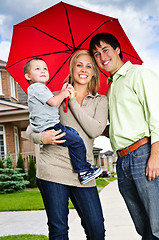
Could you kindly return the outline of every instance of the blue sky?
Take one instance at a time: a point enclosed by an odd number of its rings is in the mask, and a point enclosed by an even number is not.
[[[158,62],[159,50],[159,0],[130,0],[87,0],[65,0],[64,2],[80,7],[103,14],[113,17],[118,18],[122,26],[134,47],[144,62],[144,65],[148,66],[159,74]],[[13,26],[14,25],[38,13],[59,2],[60,1],[54,0],[4,0],[0,0],[0,59],[7,61],[9,52],[12,34]]]

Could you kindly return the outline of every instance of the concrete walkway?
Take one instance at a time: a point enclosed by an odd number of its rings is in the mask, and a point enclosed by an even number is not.
[[[106,240],[140,240],[141,238],[136,232],[134,228],[133,224],[128,212],[125,204],[119,192],[118,193],[117,180],[111,183],[101,191],[100,196],[101,201],[103,209],[105,221],[105,225],[107,230],[106,235]],[[46,216],[45,211],[28,211],[26,212],[4,212],[0,213],[0,236],[22,234],[39,234],[48,235],[47,224],[47,220]],[[69,227],[70,225],[69,234],[69,240],[86,240],[85,235],[83,230],[80,224],[80,220],[75,210],[70,210],[69,217]]]

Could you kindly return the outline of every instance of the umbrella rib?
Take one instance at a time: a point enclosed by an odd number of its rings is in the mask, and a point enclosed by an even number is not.
[[[79,44],[78,49],[89,37],[90,39],[91,34],[92,35],[100,28],[105,24],[109,22],[116,21],[118,21],[118,19],[112,19],[104,22],[98,27],[89,35]]]
[[[19,27],[31,27],[44,34],[60,42],[66,46],[69,50],[72,49],[73,49],[73,47],[59,39],[49,34],[38,28],[34,26],[19,25],[18,25],[16,26]]]
[[[53,75],[52,78],[48,81],[46,85],[48,85],[52,80],[58,73],[66,63],[70,57],[70,55],[59,68],[55,74],[54,73],[54,77]]]
[[[100,72],[108,78],[108,75],[105,73],[100,69],[99,70]]]
[[[68,44],[64,42],[59,39],[58,39],[55,37],[49,34],[44,32],[44,31],[41,30],[36,27],[32,27],[39,31],[48,36],[60,42],[66,46],[66,48],[67,46],[69,50],[71,48],[72,50],[72,46],[71,46]]]
[[[69,18],[67,9],[66,8],[66,7],[62,1],[62,3],[65,9],[67,19],[68,23],[68,25],[70,32],[72,40],[73,46],[75,49],[75,44],[73,36],[71,27]]]
[[[142,63],[144,62],[140,59],[136,57],[134,57],[134,56],[123,51],[120,51],[126,55],[130,56],[135,59],[141,62]]]
[[[66,53],[70,54],[70,51],[73,52],[70,50],[65,50],[67,51],[62,51],[50,53],[44,54],[35,55],[26,57],[18,61],[11,65],[6,67],[6,69],[7,69],[13,66],[26,59],[28,59],[38,57],[50,55],[61,53]]]

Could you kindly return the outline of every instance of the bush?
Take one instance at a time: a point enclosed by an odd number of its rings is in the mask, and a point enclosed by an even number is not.
[[[0,168],[0,192],[1,194],[8,193],[18,192],[23,191],[28,183],[28,181],[25,181],[23,177],[24,174],[20,173],[19,170],[20,169],[14,169],[13,166],[13,160],[9,154],[3,161],[4,163],[4,168]]]
[[[4,169],[3,161],[1,159],[0,162],[0,169]]]
[[[21,153],[19,153],[16,167],[17,168],[19,169],[19,172],[24,174],[24,176],[23,176],[26,181],[27,179],[27,178],[24,165],[24,161],[22,157]]]
[[[28,187],[33,188],[37,186],[36,183],[36,172],[35,161],[32,156],[30,156],[29,163],[28,174],[28,178],[27,178],[30,183],[29,182]]]

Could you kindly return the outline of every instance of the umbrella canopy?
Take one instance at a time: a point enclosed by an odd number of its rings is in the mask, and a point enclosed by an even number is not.
[[[51,91],[57,91],[61,89],[64,80],[69,73],[68,60],[75,50],[80,49],[88,49],[91,37],[98,33],[105,32],[113,34],[119,41],[121,45],[121,50],[123,54],[123,60],[125,63],[128,59],[133,63],[142,64],[142,61],[133,47],[117,19],[90,11],[61,2],[46,10],[14,26],[11,47],[6,69],[20,85],[26,93],[29,85],[24,76],[23,70],[26,62],[32,58],[36,57],[40,57],[44,59],[48,66],[50,74],[50,78],[47,84]],[[98,93],[105,94],[107,89],[106,84],[107,75],[101,72],[101,83]]]

